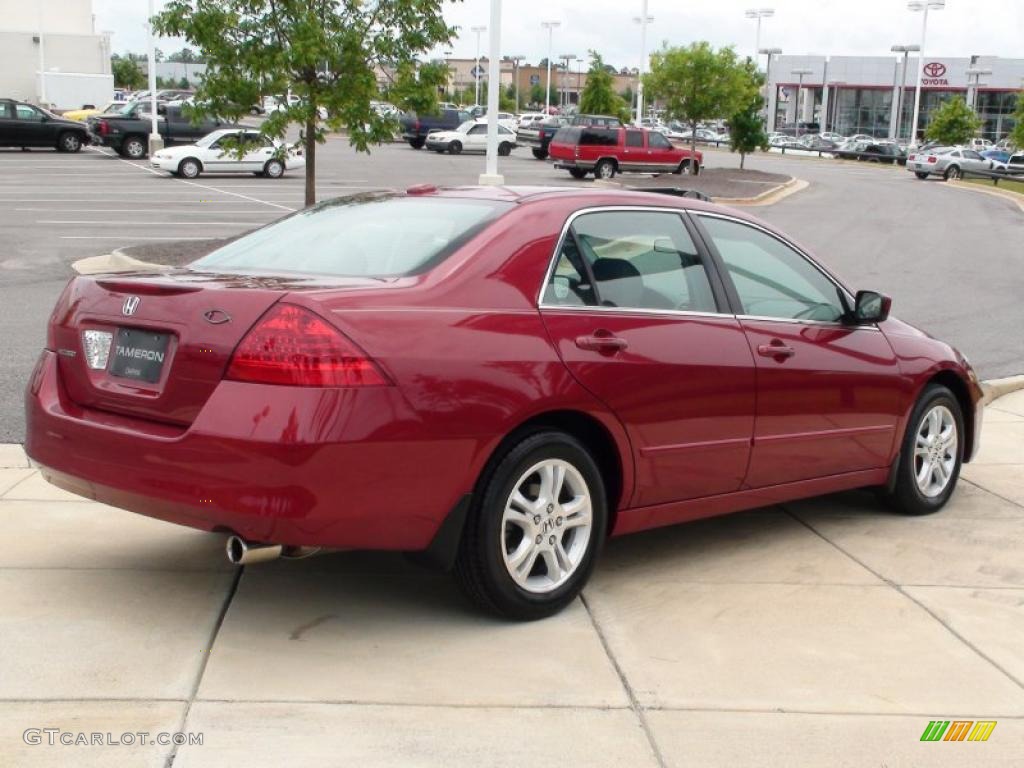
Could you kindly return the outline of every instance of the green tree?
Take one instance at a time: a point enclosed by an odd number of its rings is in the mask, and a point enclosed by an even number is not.
[[[963,98],[958,96],[947,101],[933,112],[925,133],[927,139],[939,142],[944,145],[958,145],[966,142],[975,135],[982,124],[981,119],[968,107]]]
[[[619,94],[630,110],[632,110],[635,105],[635,94],[632,88],[628,86]]]
[[[111,69],[116,87],[127,88],[132,90],[136,90],[142,87],[146,81],[146,77],[134,60],[114,54],[111,58]]]
[[[600,55],[594,50],[590,50],[590,65],[587,75],[587,80],[580,98],[579,109],[581,113],[607,115],[619,117],[622,121],[628,120],[628,106],[614,90],[614,79],[607,69]]]
[[[449,75],[448,65],[443,62],[435,62],[418,65],[413,61],[406,61],[398,65],[393,83],[388,93],[389,100],[401,110],[424,115],[437,114],[439,110],[438,95],[447,84]]]
[[[696,151],[696,130],[700,121],[727,118],[743,110],[756,95],[758,86],[746,65],[738,60],[731,46],[715,50],[704,40],[685,47],[664,47],[652,55],[650,72],[643,77],[649,99],[658,99],[664,107],[667,119],[673,119],[689,125],[692,131],[691,150]]]
[[[755,96],[741,109],[729,119],[730,139],[731,150],[740,153],[740,170],[744,169],[746,155],[759,149],[766,151],[770,148],[761,112],[764,106],[764,100],[760,93],[764,83],[764,78],[757,69],[756,64],[748,57],[743,64],[750,78],[756,85],[757,91]]]
[[[1011,118],[1015,121],[1015,125],[1009,135],[1009,139],[1017,149],[1024,150],[1024,91],[1018,96],[1016,110]]]
[[[291,123],[301,124],[300,141],[304,144],[306,164],[305,201],[308,206],[316,202],[316,144],[326,141],[325,128],[348,131],[350,144],[360,151],[392,137],[393,121],[376,113],[370,103],[378,94],[376,71],[388,64],[397,67],[451,40],[455,30],[442,17],[443,0],[290,0],[171,0],[153,20],[154,31],[161,36],[182,38],[198,49],[209,68],[197,92],[193,117],[214,116],[239,121],[264,93],[276,95],[283,108],[270,114],[259,130],[268,137],[284,138]],[[292,105],[285,96],[291,92],[299,97]]]
[[[544,88],[539,84],[531,86],[529,98],[530,104],[543,104],[544,100]]]

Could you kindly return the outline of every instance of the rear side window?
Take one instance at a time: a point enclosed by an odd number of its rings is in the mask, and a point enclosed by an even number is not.
[[[563,144],[576,145],[580,143],[582,129],[577,127],[562,127],[557,131],[552,139],[553,142]]]
[[[583,128],[581,131],[579,144],[586,146],[616,146],[618,143],[619,129]]]
[[[643,134],[641,131],[633,130],[626,130],[626,140],[625,145],[628,147],[642,148],[644,145],[643,138]]]
[[[673,213],[637,210],[585,213],[576,219],[564,238],[555,267],[544,293],[543,302],[547,305],[563,306],[586,305],[633,309],[713,312],[717,310],[705,267],[679,215]]]
[[[301,211],[219,248],[190,266],[193,270],[219,272],[241,271],[262,274],[296,273],[327,276],[394,277],[419,273],[437,264],[484,227],[511,207],[511,203],[450,198],[393,196],[370,198],[344,198]]]

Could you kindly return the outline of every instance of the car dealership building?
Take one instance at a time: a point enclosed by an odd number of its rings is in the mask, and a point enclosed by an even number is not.
[[[818,123],[821,129],[848,135],[863,133],[878,137],[909,138],[913,113],[918,60],[915,56],[784,56],[772,56],[768,70],[768,102],[769,128],[797,122]],[[925,54],[918,128],[923,131],[933,111],[946,100],[959,96],[975,109],[983,120],[982,137],[994,140],[1005,137],[1012,127],[1017,96],[1024,88],[1024,60],[984,56],[955,58]]]

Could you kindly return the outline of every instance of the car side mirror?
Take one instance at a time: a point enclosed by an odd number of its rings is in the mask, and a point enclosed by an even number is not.
[[[856,293],[853,315],[854,322],[858,324],[866,324],[882,322],[888,318],[891,307],[891,298],[878,292],[867,290],[861,290]]]

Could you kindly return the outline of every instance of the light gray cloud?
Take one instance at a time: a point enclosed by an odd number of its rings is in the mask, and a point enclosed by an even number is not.
[[[775,7],[775,16],[762,22],[762,45],[782,48],[787,54],[888,55],[891,44],[919,42],[921,14],[906,10],[906,0],[760,0],[649,0],[649,13],[655,17],[648,36],[650,46],[686,44],[703,38],[716,46],[733,45],[742,54],[753,53],[756,23],[743,17],[745,8],[766,6]],[[503,0],[503,54],[524,54],[533,63],[547,54],[547,36],[539,25],[542,18],[562,21],[554,36],[554,55],[568,53],[584,56],[591,47],[601,52],[606,61],[618,67],[638,65],[640,54],[640,29],[631,19],[640,14],[641,0]],[[928,50],[936,56],[992,55],[1006,57],[1024,57],[1024,0],[948,0],[946,9],[929,14]],[[93,0],[98,29],[114,30],[113,50],[145,51],[145,0]],[[477,42],[469,27],[488,24],[490,0],[469,0],[446,6],[446,19],[466,30],[451,48],[457,56],[474,56]],[[157,45],[166,52],[181,47],[181,41],[162,40]],[[488,43],[485,35],[481,48],[486,52]]]

